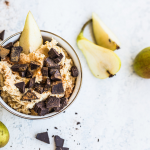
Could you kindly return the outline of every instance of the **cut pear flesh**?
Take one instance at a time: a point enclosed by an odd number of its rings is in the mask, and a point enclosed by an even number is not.
[[[86,59],[90,69],[94,76],[101,79],[106,79],[104,78],[110,77],[116,74],[119,70],[121,66],[121,62],[119,57],[112,51],[108,49],[98,46],[93,43],[85,38],[79,35],[77,39],[77,44],[79,48],[80,48],[84,55]],[[82,33],[81,34],[82,36]]]
[[[98,16],[98,15],[94,13],[92,14],[93,30],[96,42],[98,45],[109,49],[111,50],[115,50],[120,48],[120,43],[116,36],[112,33],[108,27],[104,24]]]
[[[31,12],[29,11],[28,15],[27,15],[25,23],[24,28],[19,41],[19,45],[23,47],[23,53],[28,54],[32,52],[37,50],[43,43],[43,41],[41,33],[39,28]]]

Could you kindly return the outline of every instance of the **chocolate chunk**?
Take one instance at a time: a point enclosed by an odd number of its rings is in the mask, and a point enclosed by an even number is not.
[[[38,109],[38,114],[39,116],[43,116],[49,113],[49,109],[43,107]]]
[[[50,69],[49,72],[50,76],[54,74],[58,69]]]
[[[51,80],[56,81],[63,79],[62,78],[60,73],[57,69],[56,72],[51,76]]]
[[[31,90],[29,90],[22,96],[21,100],[24,101],[29,101],[39,99],[36,95],[35,93],[31,92]]]
[[[71,74],[73,77],[77,77],[79,73],[77,67],[76,66],[72,66],[71,70]]]
[[[10,56],[11,62],[18,62],[20,58],[20,54],[23,50],[24,49],[20,46],[16,46],[18,47],[14,47],[11,49],[11,53]]]
[[[67,98],[61,98],[60,101],[60,107],[54,107],[54,111],[57,112],[58,112],[64,108],[66,105],[67,107]]]
[[[49,96],[46,100],[46,108],[59,107],[60,107],[60,98],[50,96],[50,98]]]
[[[33,74],[29,69],[27,69],[26,74],[26,78],[32,78]]]
[[[38,68],[39,66],[40,68],[40,63],[38,62],[32,61],[30,62],[31,70],[34,70]]]
[[[35,77],[33,78],[31,78],[28,83],[27,82],[26,88],[32,88],[34,86],[35,82]]]
[[[64,93],[64,89],[63,86],[62,81],[57,81],[53,83],[52,88],[52,94],[60,94]]]
[[[36,139],[37,139],[44,142],[48,144],[50,144],[48,133],[49,132],[42,132],[44,133],[39,133],[36,135]]]
[[[3,42],[5,31],[6,30],[3,30],[0,34],[0,38]]]
[[[39,108],[43,108],[44,107],[45,109],[46,105],[45,107],[45,102],[43,101],[36,103],[34,109],[35,113],[36,111],[37,113]]]
[[[69,148],[63,147],[56,147],[56,150],[69,150]]]
[[[19,72],[19,74],[21,77],[25,77],[26,76],[26,72]]]
[[[59,69],[61,67],[59,65],[55,63],[52,59],[48,58],[47,57],[44,61],[44,66],[45,66],[51,69],[51,68],[55,69]]]
[[[12,71],[17,72],[22,72],[26,71],[27,67],[27,64],[16,64],[11,67]]]
[[[11,50],[12,46],[13,48],[13,43],[12,42],[8,43],[8,44],[3,47],[10,50]]]
[[[40,83],[35,83],[34,88],[35,91],[41,94],[43,93],[43,89],[42,85],[38,84]]]
[[[64,141],[65,140],[56,135],[54,138],[56,147],[63,147]]]
[[[48,78],[48,67],[43,67],[42,70],[42,74],[43,76],[47,76]]]
[[[52,47],[48,53],[49,57],[50,58],[52,59],[58,57],[59,55],[59,53],[53,48]]]
[[[18,82],[20,83],[16,83],[15,85],[19,90],[22,94],[23,93],[25,92],[25,82]]]
[[[6,57],[10,52],[10,50],[8,49],[6,49],[1,46],[0,47],[0,56],[2,59]]]
[[[62,53],[60,53],[58,57],[54,59],[53,59],[55,63],[59,63],[63,57],[64,57]]]
[[[49,91],[50,87],[50,83],[51,85],[50,80],[51,79],[47,78],[45,83],[43,91],[44,90],[45,91]]]

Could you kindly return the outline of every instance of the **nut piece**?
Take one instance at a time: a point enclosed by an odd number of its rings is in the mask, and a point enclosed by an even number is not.
[[[0,56],[3,60],[10,52],[10,50],[8,49],[6,49],[1,46],[0,47]]]

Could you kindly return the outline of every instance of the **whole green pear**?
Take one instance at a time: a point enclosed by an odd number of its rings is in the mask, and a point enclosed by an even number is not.
[[[9,132],[6,126],[1,122],[0,123],[0,148],[4,147],[8,142],[9,140]]]
[[[148,48],[143,49],[136,57],[133,64],[134,72],[135,70],[136,74],[143,78],[150,78],[150,47],[146,47]]]

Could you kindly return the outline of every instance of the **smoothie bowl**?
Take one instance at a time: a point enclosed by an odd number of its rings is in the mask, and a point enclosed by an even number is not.
[[[33,51],[28,54],[27,55],[22,46],[19,39],[21,39],[22,32],[17,33],[9,37],[4,41],[1,44],[0,50],[1,54],[0,69],[0,88],[1,92],[0,105],[13,114],[20,117],[28,119],[40,119],[49,118],[57,115],[65,110],[73,103],[79,92],[81,87],[82,79],[82,70],[80,61],[75,51],[67,41],[55,34],[45,31],[41,30],[42,43],[36,51]]]

